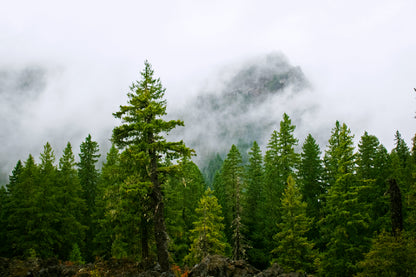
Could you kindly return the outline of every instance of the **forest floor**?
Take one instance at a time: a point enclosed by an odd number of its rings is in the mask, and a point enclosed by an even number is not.
[[[291,277],[312,276],[299,273],[286,273],[276,264],[263,271],[258,270],[244,261],[236,261],[217,255],[213,255],[205,258],[191,269],[185,270],[173,265],[172,272],[166,273],[161,273],[158,266],[151,268],[144,268],[140,263],[124,259],[112,259],[105,261],[98,261],[94,263],[82,265],[69,262],[62,262],[53,258],[45,260],[36,259],[24,260],[0,258],[0,277],[26,277],[30,276],[37,277],[132,277],[162,277],[166,276],[179,277],[195,277],[200,276],[231,277],[235,276],[244,277]]]

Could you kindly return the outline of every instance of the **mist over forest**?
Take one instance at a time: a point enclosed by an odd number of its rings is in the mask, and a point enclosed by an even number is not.
[[[54,257],[68,261],[67,265],[113,259],[123,259],[140,262],[140,267],[161,273],[174,271],[187,276],[189,268],[214,255],[253,265],[253,273],[278,267],[281,272],[311,273],[318,276],[379,276],[380,272],[393,272],[401,276],[413,276],[416,259],[414,231],[416,227],[416,194],[414,174],[416,167],[416,135],[409,146],[398,130],[394,134],[394,149],[388,150],[376,136],[367,132],[357,137],[347,124],[338,120],[331,126],[325,126],[325,122],[312,122],[321,114],[322,106],[311,82],[299,66],[292,65],[282,53],[273,53],[226,68],[190,98],[168,110],[164,87],[147,59],[138,80],[132,82],[126,105],[122,104],[112,114],[116,121],[111,128],[109,122],[93,127],[96,139],[89,133],[79,145],[79,152],[72,147],[93,120],[81,121],[87,110],[78,110],[72,114],[81,124],[67,118],[51,118],[38,125],[37,119],[50,115],[39,109],[50,91],[48,70],[36,67],[0,73],[0,86],[8,107],[3,116],[12,115],[4,126],[6,131],[15,135],[2,147],[3,167],[7,167],[16,153],[10,151],[20,143],[22,152],[37,145],[39,138],[47,139],[39,156],[28,153],[26,159],[18,159],[4,186],[0,187],[0,240],[7,242],[0,246],[0,254],[8,265],[10,258],[33,260]],[[58,94],[49,103],[65,103],[66,94]],[[66,145],[62,152],[49,143]],[[78,107],[77,102],[63,108]],[[13,264],[3,270],[13,271]],[[402,256],[408,256],[408,260],[402,263]],[[32,135],[20,139],[23,133]],[[394,247],[393,254],[385,250]]]
[[[193,159],[204,168],[208,160],[218,153],[224,156],[230,145],[237,143],[245,153],[254,139],[264,146],[271,131],[276,128],[283,112],[289,113],[298,127],[297,135],[302,138],[312,131],[318,132],[323,127],[327,132],[331,127],[313,124],[312,130],[307,119],[319,108],[319,103],[315,100],[311,84],[299,66],[292,66],[283,53],[274,53],[240,61],[223,67],[213,74],[203,79],[181,104],[169,108],[169,117],[183,119],[186,127],[177,129],[170,135],[174,138],[181,138],[196,150],[197,156]],[[97,112],[110,112],[107,106],[101,110],[94,105],[87,110],[82,102],[86,99],[76,91],[64,91],[56,83],[64,81],[65,70],[46,66],[26,66],[4,69],[0,73],[0,93],[2,97],[3,139],[4,143],[0,147],[1,183],[5,184],[16,160],[25,159],[29,152],[36,157],[43,144],[48,141],[57,149],[63,149],[68,141],[77,146],[90,132],[99,143],[103,154],[110,148],[109,137],[115,121],[107,115],[97,116]],[[79,102],[74,104],[69,95],[79,95]],[[61,106],[59,111],[51,113],[46,110],[55,110],[55,105]],[[323,144],[328,137],[318,137]],[[101,117],[103,122],[97,123]]]
[[[174,130],[169,136],[173,139],[182,139],[195,149],[197,155],[192,159],[203,168],[218,154],[224,158],[230,144],[237,144],[245,156],[251,144],[255,139],[263,149],[271,132],[277,128],[283,113],[288,113],[297,127],[295,133],[301,141],[311,132],[322,147],[326,144],[331,124],[336,120],[324,115],[328,105],[302,70],[301,65],[292,65],[287,57],[281,52],[274,52],[223,65],[191,86],[192,91],[180,96],[181,100],[177,102],[179,95],[169,94],[171,90],[167,87],[167,98],[174,97],[168,103],[168,117],[184,120],[185,127]],[[103,155],[109,149],[111,130],[116,122],[111,115],[119,104],[115,102],[123,92],[123,88],[107,97],[84,89],[78,90],[76,85],[66,87],[65,83],[74,74],[58,66],[27,65],[4,68],[0,71],[0,93],[2,97],[2,144],[0,148],[0,182],[5,185],[16,160],[25,159],[29,152],[36,157],[46,141],[50,142],[57,150],[63,149],[68,141],[78,146],[89,133],[98,141]],[[362,130],[368,118],[360,118],[352,121]],[[86,82],[79,75],[79,82]],[[80,150],[75,148],[75,154]]]
[[[0,276],[40,275],[60,271],[64,275],[107,276],[131,275],[168,276],[346,276],[416,276],[416,93],[416,39],[414,35],[416,0],[380,1],[272,1],[268,0],[190,1],[83,1],[41,1],[6,1],[0,13]]]

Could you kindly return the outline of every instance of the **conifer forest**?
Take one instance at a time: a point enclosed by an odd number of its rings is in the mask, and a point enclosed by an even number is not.
[[[118,123],[113,129],[111,139],[112,146],[106,154],[101,154],[99,145],[91,135],[86,134],[85,140],[78,146],[68,143],[63,151],[55,149],[47,141],[37,155],[28,154],[27,159],[16,161],[7,183],[0,187],[0,256],[10,258],[16,257],[22,259],[54,257],[63,261],[90,263],[98,259],[128,259],[143,263],[158,263],[163,272],[170,270],[173,265],[191,268],[208,255],[217,254],[236,260],[244,260],[258,269],[264,269],[276,262],[287,272],[299,272],[317,276],[416,276],[416,136],[411,146],[407,144],[398,130],[394,135],[395,145],[391,151],[387,150],[375,135],[369,133],[353,134],[349,126],[334,117],[326,146],[321,146],[311,133],[302,141],[295,136],[295,127],[290,114],[283,113],[265,145],[253,139],[248,147],[241,147],[238,136],[229,146],[227,153],[216,152],[210,153],[209,160],[202,168],[193,158],[202,156],[180,139],[174,141],[168,134],[188,124],[179,118],[172,119],[167,113],[166,89],[147,60],[138,78],[132,83],[126,99],[113,114]],[[79,155],[74,155],[74,147],[79,148]]]

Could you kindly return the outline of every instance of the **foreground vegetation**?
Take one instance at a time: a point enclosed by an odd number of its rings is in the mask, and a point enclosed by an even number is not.
[[[209,254],[222,254],[237,260],[244,259],[258,268],[265,268],[275,261],[287,271],[301,271],[326,276],[415,276],[416,252],[416,191],[415,184],[416,162],[416,139],[410,149],[397,131],[394,149],[389,153],[376,137],[364,132],[356,149],[353,142],[354,136],[346,124],[335,121],[328,143],[323,153],[312,135],[308,135],[298,152],[299,141],[294,136],[295,127],[287,113],[283,115],[279,129],[272,133],[264,154],[255,140],[248,154],[248,161],[244,163],[239,149],[233,144],[224,160],[218,155],[209,165],[207,182],[191,158],[193,151],[180,142],[168,142],[165,137],[174,127],[184,125],[180,120],[165,121],[166,110],[165,91],[158,79],[154,78],[151,66],[146,62],[140,80],[132,84],[127,104],[114,114],[122,123],[113,129],[112,146],[101,169],[98,170],[99,147],[89,134],[80,146],[79,161],[76,163],[70,142],[57,162],[51,144],[46,143],[38,164],[31,154],[25,162],[18,161],[6,186],[0,188],[0,242],[0,255],[7,257],[52,257],[82,263],[97,258],[130,258],[146,263],[158,261],[163,271],[169,270],[172,264],[193,265]]]

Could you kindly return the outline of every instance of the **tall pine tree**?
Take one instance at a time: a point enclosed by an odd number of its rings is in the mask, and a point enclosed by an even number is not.
[[[285,269],[285,271],[291,272],[295,271],[302,272],[313,272],[317,269],[314,265],[317,255],[313,249],[314,244],[307,240],[306,234],[309,230],[312,224],[312,219],[306,216],[307,203],[302,201],[302,196],[299,189],[295,184],[293,179],[290,175],[288,178],[288,185],[282,197],[282,221],[278,225],[278,233],[273,237],[277,242],[277,247],[271,252],[277,257],[272,261],[275,261]]]
[[[221,214],[221,207],[218,203],[217,199],[209,188],[200,200],[196,209],[197,219],[194,223],[194,227],[192,230],[192,243],[190,248],[190,252],[185,258],[185,262],[190,265],[193,265],[200,262],[205,256],[215,254],[224,255],[227,244],[223,232],[224,227],[223,220],[224,219]]]
[[[99,172],[96,166],[97,161],[100,156],[98,143],[92,140],[90,133],[86,138],[84,142],[81,143],[79,156],[80,160],[78,164],[78,173],[79,179],[83,192],[83,199],[85,200],[87,209],[83,217],[83,225],[87,226],[86,238],[84,247],[85,259],[90,262],[93,258],[92,251],[94,249],[93,244],[93,239],[95,236],[97,227],[93,221],[93,215],[96,211],[96,207],[95,202],[97,195],[99,176]]]
[[[250,263],[257,267],[264,267],[268,265],[267,255],[264,255],[263,249],[266,243],[262,235],[264,224],[265,215],[262,211],[261,206],[264,201],[262,191],[264,188],[264,171],[262,154],[259,146],[255,140],[249,154],[249,162],[246,168],[245,180],[246,184],[246,189],[244,205],[243,222],[247,229],[246,232],[246,237],[250,246],[247,251],[248,259]]]
[[[234,144],[232,146],[224,161],[221,173],[221,180],[225,195],[224,200],[220,205],[224,205],[223,209],[224,219],[225,217],[226,234],[228,239],[231,243],[233,252],[232,255],[234,259],[241,259],[245,257],[245,251],[246,247],[243,232],[243,225],[241,220],[242,212],[242,195],[244,183],[244,169],[240,152]]]
[[[163,157],[167,160],[174,160],[183,157],[189,157],[191,154],[191,150],[185,146],[183,142],[168,142],[164,135],[176,127],[185,125],[179,120],[166,121],[162,118],[166,115],[166,100],[164,100],[165,89],[162,85],[159,79],[153,77],[154,72],[149,62],[145,61],[145,69],[141,73],[142,79],[133,83],[130,88],[131,92],[127,95],[129,99],[127,105],[121,106],[119,111],[113,114],[116,118],[121,119],[122,123],[120,126],[114,128],[112,139],[117,147],[130,149],[142,162],[142,166],[145,170],[146,174],[141,174],[140,178],[145,182],[150,182],[152,185],[150,196],[152,200],[152,208],[154,220],[154,234],[156,242],[157,254],[159,263],[163,271],[170,271],[168,253],[168,239],[165,222],[164,213],[164,203],[162,193],[161,173],[169,170],[169,166],[165,168],[162,164]]]
[[[57,184],[58,188],[57,201],[59,204],[60,222],[58,230],[62,236],[63,241],[61,243],[62,247],[59,251],[59,256],[68,258],[69,252],[74,243],[80,244],[84,240],[86,227],[81,222],[86,209],[86,205],[82,193],[82,188],[79,182],[74,155],[73,155],[71,143],[70,145],[69,141],[59,161],[59,168],[57,176]]]
[[[307,203],[308,207],[306,215],[313,220],[314,223],[308,233],[308,238],[319,244],[320,240],[319,229],[316,223],[322,218],[322,200],[324,192],[323,179],[323,170],[320,147],[310,133],[306,138],[302,148],[301,158],[298,176],[300,190],[302,194],[302,199]]]
[[[371,218],[370,228],[371,232],[378,232],[383,229],[388,229],[389,223],[388,213],[389,207],[388,202],[384,195],[388,187],[386,182],[390,174],[390,159],[387,151],[376,137],[365,132],[358,145],[357,162],[357,166],[356,171],[358,179],[368,188],[362,192],[360,196],[363,202],[367,202],[369,206],[369,214]]]

